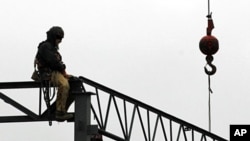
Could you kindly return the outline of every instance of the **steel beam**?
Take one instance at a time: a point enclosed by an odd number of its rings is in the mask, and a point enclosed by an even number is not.
[[[75,82],[71,82],[72,94],[75,95],[75,114],[74,118],[75,124],[74,130],[75,128],[75,141],[90,141],[91,137],[91,134],[96,134],[92,132],[98,132],[97,126],[94,126],[90,125],[91,118],[90,120],[91,114],[91,95],[93,95],[93,93],[89,92],[85,92],[85,91],[82,86],[82,82],[80,81],[73,81]]]

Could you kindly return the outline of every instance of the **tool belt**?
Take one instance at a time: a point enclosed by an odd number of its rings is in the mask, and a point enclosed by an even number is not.
[[[35,81],[42,81],[46,80],[44,81],[49,81],[51,78],[52,70],[50,68],[46,67],[39,62],[37,58],[35,58],[34,61],[34,70],[31,76],[31,79]]]

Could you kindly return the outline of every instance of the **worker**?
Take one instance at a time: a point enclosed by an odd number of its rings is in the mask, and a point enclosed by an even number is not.
[[[59,45],[61,42],[64,36],[64,32],[62,28],[58,26],[54,26],[48,30],[50,31],[45,32],[47,33],[47,39],[39,44],[38,49],[35,60],[39,73],[41,80],[47,80],[51,82],[52,84],[58,88],[57,92],[56,103],[56,107],[55,118],[58,120],[66,120],[71,118],[74,116],[71,114],[67,113],[66,107],[66,103],[69,96],[69,94],[70,86],[68,81],[71,76],[72,78],[72,76],[66,73],[66,65],[63,63],[61,54],[59,52]]]

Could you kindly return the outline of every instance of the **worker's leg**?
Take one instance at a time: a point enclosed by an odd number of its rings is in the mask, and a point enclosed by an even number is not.
[[[66,114],[66,106],[65,108],[67,100],[67,99],[69,95],[69,90],[70,88],[67,78],[64,77],[60,72],[56,71],[55,71],[53,72],[52,73],[51,80],[52,84],[53,84],[58,87],[57,97],[56,102],[56,111],[59,112],[59,116],[61,113],[61,115]]]

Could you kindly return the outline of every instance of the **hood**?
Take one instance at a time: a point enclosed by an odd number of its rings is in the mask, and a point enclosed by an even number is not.
[[[50,43],[55,44],[55,40],[58,39],[62,39],[64,36],[64,32],[62,28],[58,26],[53,26],[53,27],[49,29],[50,30],[46,32],[47,34],[47,41],[52,42]]]

